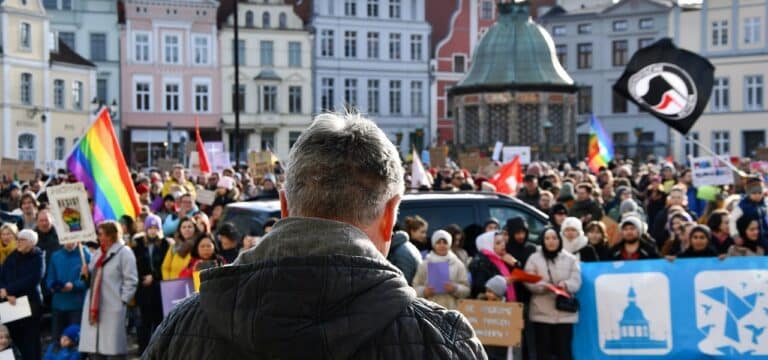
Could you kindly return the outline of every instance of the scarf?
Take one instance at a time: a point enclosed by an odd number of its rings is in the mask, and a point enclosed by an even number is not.
[[[487,249],[482,249],[481,252],[484,255],[494,264],[501,274],[503,276],[506,278],[511,274],[509,269],[501,258],[495,253]],[[507,287],[506,298],[508,302],[516,302],[517,300],[515,289],[513,284],[508,284]]]
[[[571,254],[574,255],[578,255],[579,251],[583,248],[588,245],[588,241],[586,237],[580,236],[572,240],[568,240],[563,237],[563,248]]]
[[[95,265],[96,273],[91,291],[89,314],[89,321],[91,325],[96,325],[99,320],[99,309],[100,303],[101,287],[103,276],[103,266],[117,253],[107,256],[109,248],[108,248],[103,245],[101,247],[101,254]]]

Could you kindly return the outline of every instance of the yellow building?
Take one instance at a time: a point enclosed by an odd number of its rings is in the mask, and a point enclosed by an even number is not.
[[[90,99],[95,95],[95,66],[68,47],[49,31],[49,19],[40,0],[5,0],[0,3],[0,99],[0,119],[2,123],[0,141],[0,153],[2,157],[35,161],[38,168],[45,168],[55,164],[61,168],[64,159],[74,144],[87,128],[94,109]]]
[[[768,77],[768,35],[767,28],[768,8],[765,0],[705,0],[700,11],[685,12],[681,15],[680,46],[707,57],[715,67],[715,79],[712,94],[706,111],[688,134],[719,153],[725,155],[754,157],[755,150],[766,145],[766,129],[768,125],[765,101],[765,82]],[[707,154],[675,132],[674,145],[677,160],[684,160],[688,155],[703,156]]]

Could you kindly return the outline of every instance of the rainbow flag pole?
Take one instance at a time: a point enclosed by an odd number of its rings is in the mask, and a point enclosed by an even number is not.
[[[593,113],[590,120],[590,133],[588,147],[588,166],[593,173],[597,173],[599,171],[600,167],[607,166],[614,156],[614,150],[612,141],[603,128],[598,118]]]
[[[90,128],[74,147],[67,159],[67,168],[75,177],[78,181],[82,182],[94,201],[94,222],[98,223],[105,220],[117,220],[124,215],[128,215],[134,218],[139,214],[140,208],[135,189],[126,163],[115,135],[108,109],[104,106],[98,113]]]

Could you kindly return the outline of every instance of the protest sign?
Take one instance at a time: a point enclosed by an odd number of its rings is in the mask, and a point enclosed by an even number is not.
[[[475,152],[459,154],[459,165],[463,168],[468,170],[473,173],[477,172],[480,168],[481,163],[481,159],[480,153],[475,151]]]
[[[427,262],[427,286],[431,287],[435,293],[439,294],[443,294],[446,292],[444,288],[445,283],[450,282],[449,265],[449,261],[442,261],[440,262]]]
[[[521,343],[522,331],[524,326],[523,317],[523,303],[509,303],[473,300],[461,300],[458,307],[458,311],[462,313],[471,324],[480,340],[483,345],[500,346],[517,346]]]
[[[189,155],[189,160],[188,173],[193,176],[198,176],[201,174],[199,157],[199,153],[196,151],[192,151]]]
[[[182,301],[194,293],[194,286],[192,278],[184,278],[182,279],[177,279],[173,280],[161,281],[160,285],[163,311],[164,316],[166,316]]]
[[[506,146],[502,148],[503,158],[503,162],[506,163],[510,162],[516,157],[514,156],[519,156],[521,165],[525,165],[530,164],[531,160],[531,147],[527,146]]]
[[[0,360],[16,360],[14,355],[13,352],[13,348],[8,347],[6,350],[0,351]]]
[[[23,161],[7,158],[3,158],[0,161],[0,174],[5,176],[9,179],[18,179],[22,181],[27,181],[35,178],[35,163],[32,161]]]
[[[731,168],[726,165],[723,160],[709,156],[699,157],[691,158],[691,166],[694,186],[699,187],[705,185],[723,185],[732,184],[734,179]],[[727,159],[728,157],[724,155],[723,159]]]
[[[429,158],[430,162],[429,163],[430,167],[434,167],[441,168],[447,166],[447,162],[448,146],[440,146],[442,147],[431,148],[429,151]]]
[[[214,203],[216,196],[216,192],[214,191],[202,189],[198,189],[196,192],[197,197],[196,200],[199,203],[203,205],[211,205]]]
[[[204,147],[206,150],[207,154],[209,154],[217,152],[224,152],[224,143],[222,142],[204,142]]]
[[[762,330],[768,322],[768,297],[762,295],[768,293],[768,257],[730,257],[723,260],[712,258],[638,261],[587,263],[581,264],[582,287],[576,295],[581,305],[578,323],[574,326],[573,353],[576,359],[643,359],[764,358],[768,357],[768,342],[760,341]]]
[[[231,166],[230,158],[229,153],[225,152],[216,152],[212,153],[208,153],[209,157],[209,161],[211,162],[211,167],[213,172],[222,173],[224,169],[230,168]]]
[[[160,158],[162,159],[157,159],[157,166],[159,170],[171,172],[173,170],[174,166],[178,164],[179,160],[175,158]]]
[[[274,171],[274,163],[275,159],[274,155],[270,152],[264,151],[250,151],[248,158],[248,162],[249,170],[251,174],[254,178],[261,178],[265,176],[265,175]]]
[[[59,243],[64,244],[81,241],[92,241],[96,239],[96,232],[88,200],[88,195],[83,183],[78,182],[50,187],[46,190],[50,202],[51,212],[56,227]]]
[[[492,156],[492,160],[495,161],[501,161],[501,158],[504,144],[500,141],[497,141],[494,148]]]
[[[9,302],[4,302],[0,303],[0,322],[5,324],[21,319],[29,317],[32,315],[29,300],[27,296],[23,296],[16,299],[16,304],[11,306]]]

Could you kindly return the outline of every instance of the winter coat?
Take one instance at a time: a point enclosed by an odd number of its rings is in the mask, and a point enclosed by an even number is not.
[[[52,309],[55,311],[73,311],[82,310],[83,306],[85,293],[89,285],[81,279],[81,268],[83,264],[81,259],[79,250],[75,247],[71,252],[63,248],[54,253],[49,264],[46,279],[46,287],[53,293],[52,302]],[[67,293],[60,290],[67,282],[73,283],[73,289]],[[86,263],[90,261],[91,255],[87,247],[83,247]]]
[[[183,257],[178,255],[175,250],[173,246],[169,246],[163,261],[162,264],[162,280],[173,280],[178,278],[181,271],[185,269],[188,265],[191,260],[191,252],[187,254]]]
[[[715,248],[717,250],[718,254],[727,254],[728,251],[733,244],[734,246],[734,240],[732,237],[728,236],[721,242],[715,234],[713,234],[712,239],[712,244]]]
[[[424,291],[427,286],[428,272],[428,264],[447,261],[449,265],[449,280],[454,284],[455,288],[453,293],[434,294],[433,296],[427,299],[436,303],[448,309],[453,310],[458,309],[458,300],[468,297],[470,293],[467,271],[466,267],[453,253],[449,251],[447,256],[439,256],[432,251],[419,266],[413,281],[413,285],[419,297],[424,297]],[[440,290],[442,290],[442,283]]]
[[[701,217],[704,213],[706,208],[707,202],[704,200],[698,198],[698,189],[691,184],[691,185],[687,187],[687,194],[686,194],[688,202],[688,207],[697,217]]]
[[[45,272],[45,268],[43,251],[36,247],[26,254],[15,251],[7,258],[0,271],[0,288],[6,289],[8,295],[17,297],[27,296],[31,304],[42,304],[42,297],[40,285]]]
[[[48,347],[43,359],[44,360],[80,360],[80,354],[75,347],[72,349],[68,348],[63,349],[59,348],[53,344]]]
[[[765,251],[763,247],[759,246],[756,247],[756,251],[754,251],[749,248],[745,246],[736,245],[732,245],[729,249],[727,253],[728,256],[765,256]]]
[[[170,246],[169,242],[163,238],[157,239],[151,243],[145,235],[136,240],[136,245],[133,249],[134,255],[136,259],[138,279],[139,281],[136,293],[136,301],[139,306],[145,308],[162,308],[160,288],[160,283],[163,279],[162,266],[164,260]],[[148,286],[144,286],[142,282],[146,275],[152,275],[154,281]]]
[[[138,280],[136,262],[133,251],[126,246],[116,242],[108,249],[103,267],[99,308],[98,323],[91,325],[89,319],[89,311],[83,311],[81,321],[81,329],[79,347],[80,352],[108,355],[122,355],[127,353],[126,306],[133,298],[137,288]],[[96,263],[101,256],[103,250],[99,248],[94,253],[89,264],[90,275],[91,281],[96,275]],[[90,294],[93,288],[87,290],[84,309],[90,309]]]
[[[227,264],[226,260],[223,257],[216,255],[214,260],[205,260],[194,258],[190,261],[187,267],[182,270],[179,274],[179,278],[192,278],[196,270],[198,264],[205,261],[209,261],[213,264],[216,264],[212,267],[219,267],[223,266]],[[206,267],[202,269],[207,269]]]
[[[575,201],[573,205],[569,211],[569,216],[574,217],[580,219],[587,215],[591,215],[590,221],[597,221],[601,220],[604,215],[603,209],[597,201],[589,199],[585,201]]]
[[[729,229],[732,237],[736,238],[739,234],[736,223],[741,216],[748,216],[759,219],[760,239],[760,245],[764,246],[768,246],[768,199],[765,198],[761,201],[756,203],[750,200],[746,194],[733,209],[730,215]]]
[[[16,249],[17,243],[16,245],[16,240],[12,240],[7,246],[5,245],[0,241],[0,265],[2,265],[10,254]]]
[[[602,243],[597,245],[588,244],[579,250],[579,258],[581,262],[590,262],[607,261],[610,257],[609,253],[610,249],[606,243]]]
[[[470,297],[475,298],[480,294],[486,291],[485,285],[488,280],[493,277],[501,274],[497,267],[485,255],[480,252],[478,252],[473,259],[469,266],[469,272],[471,276],[471,292]]]
[[[640,247],[638,248],[639,256],[639,260],[650,259],[656,259],[660,257],[656,248],[654,244],[640,239]],[[625,244],[625,241],[622,239],[621,241],[612,247],[609,251],[609,260],[616,261],[622,261],[621,254]]]
[[[681,253],[678,257],[683,258],[697,258],[716,257],[719,255],[714,248],[708,247],[702,251],[695,251],[692,247],[688,247],[686,250]]]
[[[556,295],[544,286],[548,283],[556,285],[564,281],[568,292],[574,295],[581,287],[582,281],[579,261],[572,255],[565,251],[560,251],[553,261],[546,260],[541,249],[531,256],[525,267],[525,271],[542,277],[542,280],[534,284],[525,283],[532,293],[530,304],[530,321],[549,324],[573,324],[578,322],[579,312],[573,313],[557,310],[555,306]]]
[[[539,207],[540,194],[540,190],[537,188],[533,194],[529,194],[524,187],[517,193],[516,197],[520,200],[531,206],[535,207]]]
[[[393,265],[402,271],[406,280],[410,286],[412,283],[415,275],[419,266],[422,262],[422,258],[417,248],[409,241],[407,233],[399,231],[393,235],[389,254],[387,258],[390,262]]]
[[[36,228],[35,231],[38,235],[38,241],[36,246],[44,251],[46,268],[49,266],[52,255],[58,250],[62,248],[59,242],[58,236],[55,228],[52,227],[50,231],[46,233],[41,231]]]
[[[177,186],[181,188],[192,195],[193,198],[196,198],[196,189],[194,183],[191,182],[185,179],[184,178],[182,182],[178,182],[175,178],[169,178],[163,185],[161,196],[164,197],[170,193],[172,187]]]
[[[399,270],[387,262],[364,233],[357,228],[343,223],[320,219],[291,217],[278,222],[260,245],[243,253],[234,265],[202,272],[200,293],[179,304],[157,329],[143,359],[322,359],[415,359],[438,358],[466,359],[485,358],[485,354],[470,325],[463,316],[416,297]]]

